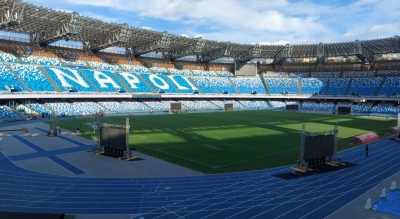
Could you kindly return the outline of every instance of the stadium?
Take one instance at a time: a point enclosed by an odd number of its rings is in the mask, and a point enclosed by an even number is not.
[[[73,12],[61,11],[16,0],[0,0],[0,90],[0,186],[0,218],[132,219],[165,218],[400,218],[400,194],[396,184],[400,182],[400,38],[396,35],[375,39],[309,44],[286,44],[238,43],[183,36],[131,26],[125,23],[112,23]]]

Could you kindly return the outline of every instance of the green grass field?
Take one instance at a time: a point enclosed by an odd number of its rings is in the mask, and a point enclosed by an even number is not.
[[[306,124],[306,130],[312,132],[317,131],[332,130],[335,123],[339,125],[339,132],[338,151],[353,147],[349,144],[355,141],[354,136],[371,131],[377,132],[381,137],[385,137],[390,131],[390,127],[397,125],[395,120],[383,118],[372,118],[319,114],[270,111],[231,111],[227,112],[199,113],[167,115],[137,116],[130,117],[131,129],[129,139],[131,147],[135,147],[137,151],[143,153],[183,166],[205,173],[220,173],[261,169],[293,164],[298,160],[300,144],[300,135],[302,124]],[[77,119],[60,121],[56,124],[63,128],[72,130],[82,124],[82,132],[81,136],[90,139],[96,139],[96,135],[90,127],[84,124],[96,120],[92,119]],[[100,119],[104,123],[125,124],[125,117],[107,117]]]

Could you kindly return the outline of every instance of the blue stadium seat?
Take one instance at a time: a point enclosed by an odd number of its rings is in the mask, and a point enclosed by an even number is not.
[[[280,94],[285,93],[287,92],[289,94],[299,94],[298,79],[288,78],[266,78],[266,83],[270,93],[273,94]]]
[[[40,56],[22,56],[21,59],[27,64],[43,65],[52,66],[62,66],[62,64],[58,58],[52,58]]]
[[[374,77],[375,78],[353,78],[348,94],[356,93],[363,96],[373,95],[377,90],[381,83],[383,79]]]
[[[256,91],[258,95],[259,94],[266,94],[266,91],[263,84],[261,79],[257,77],[256,78],[252,77],[254,78],[231,78],[232,83],[234,84],[241,94],[249,94],[254,91]]]
[[[328,94],[331,95],[345,95],[346,90],[349,84],[350,80],[349,78],[331,78],[329,84],[329,89]]]
[[[131,92],[138,93],[152,93],[151,89],[139,78],[138,74],[135,73],[119,72],[117,74],[120,79],[133,91]]]
[[[24,91],[25,89],[24,87],[17,79],[6,64],[0,64],[0,90],[3,91],[8,91],[12,88],[16,89],[19,91]]]
[[[143,77],[153,89],[160,92],[161,91],[163,91],[167,93],[178,93],[172,84],[171,80],[168,80],[167,77],[162,74],[141,74]]]
[[[76,89],[80,92],[96,92],[96,90],[91,84],[81,73],[79,69],[66,68],[56,67],[44,67],[44,68],[63,91],[68,91],[71,87]]]
[[[324,79],[320,78],[321,79],[313,78],[309,78],[307,79],[303,78],[301,79],[302,83],[302,93],[305,94],[320,94],[324,95],[326,94],[327,80],[328,79]]]
[[[218,89],[217,91],[216,88],[213,87],[207,79],[207,77],[198,76],[194,76],[190,78],[206,93],[218,93]]]
[[[114,74],[109,71],[98,71],[94,70],[84,69],[83,72],[95,85],[102,92],[118,92],[119,89],[123,89],[123,87],[116,78]]]
[[[32,91],[55,91],[55,89],[48,80],[43,74],[41,70],[39,70],[36,66],[30,65],[29,65],[10,64],[11,67],[18,76]]]
[[[385,81],[382,85],[378,93],[378,95],[387,95],[400,94],[400,77],[387,77]]]

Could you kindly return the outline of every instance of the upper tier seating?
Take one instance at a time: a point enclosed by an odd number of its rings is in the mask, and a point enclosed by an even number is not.
[[[210,110],[222,109],[209,101],[198,100],[196,101],[179,101],[182,103],[182,107],[189,110]]]
[[[289,77],[294,78],[307,78],[309,74],[310,73],[302,72],[298,72],[294,73],[289,73]]]
[[[400,75],[400,70],[379,70],[377,73],[377,75]]]
[[[11,89],[9,88],[14,88],[20,90],[20,91],[25,90],[24,87],[17,79],[6,64],[0,64],[0,90],[3,91],[8,91]]]
[[[194,76],[190,78],[206,93],[218,93],[218,91],[211,85],[207,79],[207,77],[200,77]],[[212,77],[215,78],[217,77]]]
[[[52,66],[62,66],[62,64],[58,58],[54,58],[38,56],[22,56],[21,59],[27,64],[43,65]]]
[[[260,78],[256,77],[257,78],[231,78],[232,83],[234,84],[241,94],[249,94],[254,91],[256,91],[258,95],[259,94],[266,94],[266,92],[263,84]]]
[[[137,73],[132,73],[122,72],[124,73],[118,72],[118,76],[123,82],[132,92],[145,93],[150,93],[152,92],[150,88],[140,79]]]
[[[188,70],[183,70],[168,68],[170,69],[168,69],[171,74],[176,75],[181,75],[192,76],[192,73]]]
[[[99,71],[86,69],[82,69],[83,73],[90,79],[101,92],[118,92],[119,89],[123,89],[123,87],[116,78],[115,74],[114,74],[109,71]]]
[[[227,90],[228,94],[236,94],[236,92],[234,88],[229,80],[229,78],[223,77],[204,77],[207,78],[210,83],[218,92],[218,93],[222,93]]]
[[[301,79],[302,83],[302,93],[305,94],[316,94],[314,93],[321,94],[326,94],[327,83],[327,79],[308,78],[308,79],[303,78]]]
[[[392,113],[396,114],[400,113],[400,105],[396,105],[392,103],[379,103],[379,104],[371,108],[370,112],[381,113]]]
[[[331,78],[329,84],[329,89],[328,94],[331,95],[345,95],[346,90],[349,84],[350,80],[349,78]]]
[[[332,110],[334,106],[334,102],[330,101],[322,101],[318,102],[314,101],[306,101],[306,100],[302,102],[302,108],[304,109],[308,109],[325,110]]]
[[[263,77],[266,78],[287,78],[288,76],[288,74],[284,72],[266,72],[268,73],[263,73]]]
[[[131,72],[148,73],[150,73],[150,69],[146,68],[148,67],[133,65],[121,64],[121,66],[126,70],[124,71]]]
[[[346,78],[356,78],[369,77],[373,77],[374,75],[374,73],[370,71],[351,71],[347,72],[343,72],[343,77]]]
[[[151,72],[158,73],[164,73],[169,74],[168,70],[166,68],[158,67],[151,67],[150,70]]]
[[[44,76],[41,70],[39,70],[36,66],[30,65],[10,64],[11,67],[14,71],[22,80],[32,91],[55,91],[55,89],[51,84],[48,79]]]
[[[269,90],[270,94],[281,94],[287,92],[289,93],[287,94],[299,94],[298,79],[288,78],[266,78],[266,83]]]
[[[79,69],[66,68],[56,67],[44,67],[44,68],[49,74],[60,88],[64,91],[68,91],[70,89],[68,88],[73,88],[80,92],[96,92],[96,90],[88,80],[83,76],[79,70]]]
[[[382,78],[354,78],[352,81],[351,86],[349,90],[348,94],[357,93],[364,96],[369,95],[373,95],[376,91],[377,89],[380,85],[382,81]]]
[[[114,65],[103,62],[100,62],[88,61],[87,62],[90,66],[91,67],[95,69],[101,70],[105,70],[114,71],[121,70],[118,65],[114,64],[112,64]]]
[[[88,67],[87,63],[85,61],[79,60],[62,60],[62,61],[64,64],[65,65],[77,66],[81,66]]]
[[[171,80],[166,76],[162,74],[141,74],[141,76],[149,83],[152,88],[158,92],[173,93],[178,93],[178,92],[172,84]],[[178,81],[179,79],[177,78],[181,76],[176,76]]]
[[[231,72],[227,71],[216,71],[217,74],[222,77],[234,77],[234,76]]]
[[[12,54],[8,53],[0,52],[0,61],[4,62],[19,63],[19,61],[17,57]]]
[[[196,70],[192,70],[193,74],[196,76],[218,76],[218,74],[214,71],[210,71]]]
[[[380,89],[378,93],[378,95],[387,95],[400,94],[400,77],[387,77],[385,81]]]
[[[311,77],[318,78],[335,78],[340,77],[340,73],[338,72],[312,72],[310,73]]]
[[[258,100],[250,101],[242,100],[239,102],[243,105],[248,109],[269,109],[271,108],[267,102],[266,101]]]

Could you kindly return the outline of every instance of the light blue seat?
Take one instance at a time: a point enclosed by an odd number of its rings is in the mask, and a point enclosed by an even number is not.
[[[97,62],[91,61],[87,61],[87,62],[90,66],[91,67],[94,69],[102,70],[115,71],[121,70],[118,65],[114,64],[110,64],[103,62]]]
[[[340,73],[338,72],[312,72],[310,73],[311,77],[316,78],[336,78],[340,77]]]
[[[190,78],[206,93],[218,93],[218,92],[210,83],[207,79],[207,77],[198,76],[194,76]]]
[[[385,81],[380,89],[378,93],[378,95],[387,95],[400,94],[400,77],[387,77]]]
[[[345,95],[346,90],[349,84],[350,80],[349,78],[331,78],[329,84],[329,89],[328,94],[331,95]]]
[[[47,114],[52,114],[52,112],[48,109],[42,106],[41,104],[36,103],[32,104],[34,103],[30,104],[25,105],[34,111],[40,114],[44,113]]]
[[[17,79],[6,64],[0,64],[0,90],[3,91],[8,91],[12,88],[16,89],[20,91],[24,91],[25,89],[24,87]]]
[[[330,101],[320,101],[318,102],[314,101],[310,101],[304,100],[301,105],[303,109],[314,110],[312,109],[319,110],[332,110],[334,106],[334,102]]]
[[[314,93],[321,94],[326,94],[327,80],[328,79],[324,79],[320,78],[321,79],[314,78],[310,78],[304,79],[306,78],[301,78],[302,84],[302,93],[305,94],[316,94]]]
[[[7,118],[9,119],[19,117],[20,115],[13,111],[9,109],[4,106],[0,106],[0,117],[3,118]]]
[[[116,78],[114,74],[109,71],[98,71],[94,70],[84,69],[83,72],[95,85],[101,92],[114,92],[114,93],[119,91],[119,89],[123,89],[123,87]],[[101,81],[104,80],[103,82]]]
[[[121,65],[127,72],[131,72],[146,73],[150,73],[150,71],[147,67],[134,65],[123,64]]]
[[[266,83],[270,93],[273,94],[280,94],[285,93],[287,92],[289,94],[299,94],[298,81],[298,79],[288,78],[266,78]]]
[[[252,77],[254,78],[231,78],[232,83],[234,84],[241,94],[249,94],[254,91],[256,91],[258,95],[259,94],[266,94],[266,91],[263,84],[261,79],[257,77]]]
[[[382,81],[382,78],[378,78],[374,77],[376,78],[353,78],[348,94],[357,93],[364,96],[371,95],[372,95],[376,92]]]
[[[82,74],[79,69],[66,68],[58,67],[47,67],[47,66],[43,68],[49,73],[49,74],[58,86],[64,91],[68,91],[70,89],[68,88],[73,88],[80,92],[96,92],[96,90],[88,80]],[[59,76],[64,79],[67,84],[63,84],[62,80],[59,77]],[[56,73],[57,71],[59,74],[58,76]]]
[[[266,101],[258,100],[251,101],[249,100],[240,100],[242,101],[238,101],[248,109],[269,109],[271,108],[267,102]]]
[[[27,64],[43,65],[52,66],[62,66],[62,64],[58,58],[54,58],[39,56],[22,56],[21,59]]]
[[[55,89],[51,84],[47,78],[43,75],[42,71],[37,68],[37,67],[32,65],[28,65],[10,64],[11,67],[18,76],[32,91],[55,91]]]
[[[269,102],[272,106],[274,108],[284,108],[286,107],[286,103],[283,101],[269,101]]]
[[[19,61],[17,57],[12,54],[8,53],[0,52],[0,61],[5,62],[15,63],[19,63]]]
[[[116,74],[122,81],[127,87],[129,87],[132,92],[137,93],[152,93],[151,89],[143,82],[141,78],[140,79],[137,73],[128,72],[130,73],[124,72],[117,72]]]
[[[142,76],[148,83],[152,88],[158,92],[173,93],[178,93],[175,89],[171,81],[167,79],[167,77],[162,74],[141,74]]]
[[[391,113],[396,114],[400,113],[400,105],[396,105],[393,103],[379,103],[379,104],[374,106],[370,111],[376,113]]]
[[[210,83],[218,92],[219,93],[228,92],[228,94],[236,94],[236,91],[227,77],[206,77]]]

